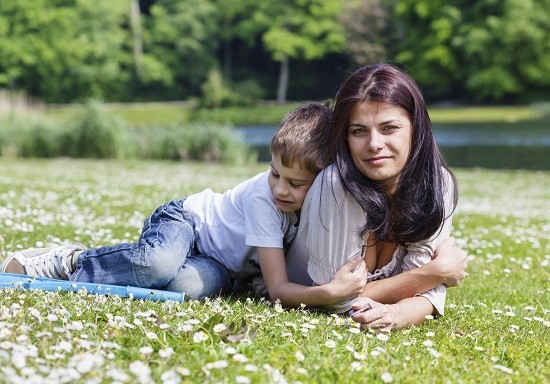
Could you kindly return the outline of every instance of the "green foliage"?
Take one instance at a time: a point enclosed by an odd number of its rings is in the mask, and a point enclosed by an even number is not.
[[[550,41],[547,36],[550,29],[549,1],[523,0],[506,0],[495,16],[487,17],[485,21],[473,20],[469,26],[465,26],[460,33],[466,37],[461,42],[465,55],[464,60],[470,76],[467,85],[470,91],[481,99],[492,99],[501,100],[508,96],[520,96],[525,100],[541,97],[550,86]],[[477,40],[476,32],[481,29],[486,29],[490,35],[489,39]],[[486,48],[482,51],[472,52],[466,48],[472,45]],[[486,50],[487,46],[491,46],[491,50]]]
[[[260,37],[266,51],[270,53],[273,60],[281,63],[277,102],[282,103],[286,102],[286,91],[288,83],[288,68],[287,64],[289,59],[308,61],[320,58],[332,52],[338,52],[343,48],[345,41],[343,29],[338,20],[341,4],[340,0],[314,0],[308,1],[296,0],[281,2],[269,2],[245,0],[240,2],[241,8],[237,12],[233,7],[227,22],[234,20],[230,28],[231,34],[242,38],[250,44],[256,41],[255,37]]]
[[[401,0],[396,5],[396,22],[402,25],[403,36],[396,59],[411,68],[411,73],[416,80],[431,87],[439,95],[447,93],[452,89],[457,93],[467,94],[475,101],[499,101],[506,100],[525,101],[539,99],[548,93],[550,85],[550,40],[547,33],[550,29],[549,0],[509,0],[496,2],[491,0],[473,2],[466,0],[456,2]]]
[[[93,101],[86,104],[84,110],[80,111],[67,122],[66,133],[61,137],[63,152],[67,155],[72,157],[91,158],[115,158],[117,155],[118,142],[117,144],[118,137],[123,126],[121,121],[114,118],[103,111],[101,105],[97,102]]]
[[[256,154],[251,151],[248,146],[244,144],[244,139],[235,132],[228,126],[222,127],[217,127],[205,124],[199,124],[189,127],[183,130],[182,141],[187,143],[183,158],[188,159],[207,161],[218,161],[236,164],[244,164],[252,162],[255,158]]]
[[[297,0],[290,2],[278,2],[265,6],[259,5],[267,3],[259,2],[257,12],[264,12],[263,17],[258,17],[266,22],[266,30],[262,37],[266,49],[271,53],[274,60],[282,62],[285,58],[311,60],[316,59],[330,52],[337,52],[343,47],[345,40],[342,27],[337,18],[341,10],[340,0],[319,0],[305,1]]]
[[[430,99],[463,99],[478,102],[528,103],[545,99],[550,86],[549,0],[460,0],[452,2],[440,0],[358,0],[354,1],[324,0],[261,1],[251,0],[179,0],[129,1],[1,0],[0,6],[0,87],[21,91],[50,103],[78,102],[92,98],[109,101],[177,100],[202,98],[207,106],[250,105],[266,95],[274,95],[273,87],[278,80],[277,101],[284,104],[289,83],[294,85],[294,99],[313,99],[327,97],[348,72],[350,63],[363,65],[377,61],[392,61],[404,66],[421,85]],[[137,20],[130,6],[140,2],[143,11]],[[293,83],[306,66],[313,72]],[[218,68],[222,71],[225,85],[221,85],[214,72]]]
[[[84,107],[67,114],[61,123],[39,116],[31,119],[15,116],[0,122],[0,148],[4,157],[47,157],[66,156],[78,158],[170,159],[175,160],[196,160],[237,164],[246,164],[256,162],[258,156],[237,132],[228,125],[195,122],[185,123],[146,124],[134,127],[130,127],[119,118],[108,112],[97,102],[89,102]]]
[[[220,71],[215,69],[210,72],[206,81],[202,86],[202,96],[200,99],[200,107],[211,108],[216,108],[232,106],[248,106],[256,104],[258,100],[262,98],[263,92],[258,83],[253,80],[247,80],[239,83],[233,84],[232,89],[227,84]]]
[[[25,157],[44,157],[44,158],[60,156],[63,152],[58,135],[52,134],[57,129],[49,122],[38,120],[26,128],[27,132],[24,132],[21,138],[20,156]]]
[[[25,89],[29,94],[41,97],[50,102],[76,100],[88,97],[104,97],[108,99],[120,93],[125,77],[123,66],[126,54],[123,45],[128,36],[121,26],[124,22],[126,10],[122,2],[113,3],[109,0],[101,0],[92,2],[79,1],[74,4],[59,0],[52,1],[46,0],[2,0],[0,7],[0,84],[12,88]]]
[[[392,22],[392,9],[388,2],[383,0],[360,0],[354,1],[344,2],[342,11],[338,17],[344,27],[346,39],[345,47],[354,62],[360,65],[366,65],[378,62],[386,61],[394,57],[397,39],[397,31]]]
[[[24,119],[15,115],[14,116],[0,120],[1,127],[0,132],[0,141],[1,155],[5,157],[31,156],[46,157],[60,156],[61,152],[59,145],[59,131],[52,122],[40,118],[32,115]]]
[[[284,115],[300,104],[298,103],[289,103],[284,105],[266,104],[261,104],[253,106],[237,107],[230,107],[207,109],[200,108],[192,110],[189,115],[189,121],[210,121],[215,123],[236,125],[240,126],[251,125],[269,125],[273,124],[278,125]]]
[[[550,206],[550,172],[476,170],[456,170],[461,192],[458,210],[455,215],[453,234],[469,255],[468,276],[460,287],[448,288],[446,314],[416,327],[381,335],[360,331],[347,315],[333,316],[305,309],[286,310],[251,293],[207,300],[163,303],[75,293],[31,291],[8,289],[1,291],[0,312],[2,317],[0,367],[3,382],[94,382],[169,382],[333,383],[337,382],[452,383],[545,383],[550,374],[548,279],[550,264],[550,236],[548,229]],[[145,217],[161,203],[209,188],[221,192],[267,168],[267,164],[242,167],[204,163],[51,159],[0,161],[0,217],[11,229],[0,235],[0,261],[16,250],[77,241],[92,247],[137,240]]]
[[[233,130],[230,126],[196,122],[184,124],[175,123],[162,125],[137,127],[126,131],[122,140],[126,144],[119,154],[123,158],[145,158],[154,159],[189,160],[238,164],[248,164],[257,161],[257,155],[237,132]]]
[[[148,83],[159,83],[166,86],[160,88],[172,93],[175,98],[181,98],[199,94],[201,85],[207,77],[210,70],[216,63],[214,53],[216,46],[215,34],[217,23],[216,11],[211,1],[193,0],[174,1],[170,0],[157,0],[151,8],[151,16],[145,20],[144,41],[144,48],[147,60],[143,63],[156,72],[144,71],[149,75]]]
[[[207,108],[216,108],[224,106],[225,102],[230,98],[230,91],[224,82],[221,72],[218,70],[211,70],[208,76],[206,82],[202,86],[202,94],[201,105]]]

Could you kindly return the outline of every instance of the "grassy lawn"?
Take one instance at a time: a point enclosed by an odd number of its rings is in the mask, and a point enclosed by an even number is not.
[[[0,382],[143,383],[267,383],[393,382],[398,383],[543,383],[550,377],[550,194],[550,172],[468,170],[457,169],[461,197],[454,223],[454,235],[470,256],[468,277],[460,287],[448,289],[446,316],[427,321],[424,325],[383,335],[363,332],[345,316],[333,316],[302,309],[289,311],[258,297],[214,298],[206,301],[160,302],[134,300],[77,293],[7,290],[0,291]],[[18,249],[78,241],[90,247],[137,240],[143,220],[158,204],[210,187],[220,192],[266,168],[267,164],[239,167],[198,163],[103,161],[57,159],[53,160],[0,160],[0,260]]]
[[[232,107],[206,110],[202,109],[194,109],[192,103],[180,102],[167,103],[140,103],[118,104],[106,104],[105,109],[131,125],[150,125],[166,123],[175,121],[206,120],[223,124],[228,123],[235,125],[278,124],[283,115],[297,106],[299,102],[289,103],[284,105],[262,104],[251,107]],[[428,108],[433,122],[438,123],[465,122],[516,122],[522,120],[529,120],[535,117],[533,109],[529,106],[464,107],[434,107]],[[71,105],[69,106],[50,106],[47,110],[48,115],[61,119],[66,118],[79,106]]]

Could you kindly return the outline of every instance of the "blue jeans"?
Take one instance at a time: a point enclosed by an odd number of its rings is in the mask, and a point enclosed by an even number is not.
[[[107,284],[125,285],[185,292],[186,298],[199,299],[209,296],[232,292],[235,284],[226,268],[213,258],[199,253],[195,243],[194,225],[190,216],[182,207],[184,199],[171,201],[159,207],[155,211],[145,222],[138,242],[88,249],[79,256],[75,272],[71,276],[69,280]]]

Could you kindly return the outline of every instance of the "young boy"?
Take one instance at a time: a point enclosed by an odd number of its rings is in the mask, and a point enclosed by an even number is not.
[[[139,286],[185,292],[186,297],[198,299],[217,294],[231,292],[234,288],[234,282],[263,272],[271,299],[279,298],[284,304],[295,305],[302,303],[309,305],[325,304],[357,291],[362,270],[354,268],[359,262],[346,267],[358,277],[352,280],[344,271],[341,278],[322,287],[305,287],[287,282],[284,252],[296,233],[300,210],[306,194],[318,173],[332,161],[327,141],[331,118],[331,108],[319,103],[308,103],[285,115],[271,143],[272,162],[271,169],[252,178],[221,194],[208,189],[183,199],[171,201],[159,207],[145,222],[139,242],[89,249],[77,244],[16,252],[4,262],[3,271],[7,272],[93,283]]]

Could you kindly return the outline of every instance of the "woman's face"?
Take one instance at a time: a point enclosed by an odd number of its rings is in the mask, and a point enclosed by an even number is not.
[[[353,109],[349,117],[348,136],[348,143],[353,160],[358,169],[367,177],[381,184],[386,193],[394,193],[399,176],[407,161],[411,149],[412,133],[412,125],[407,111],[399,107],[381,102],[368,101],[357,104]]]

